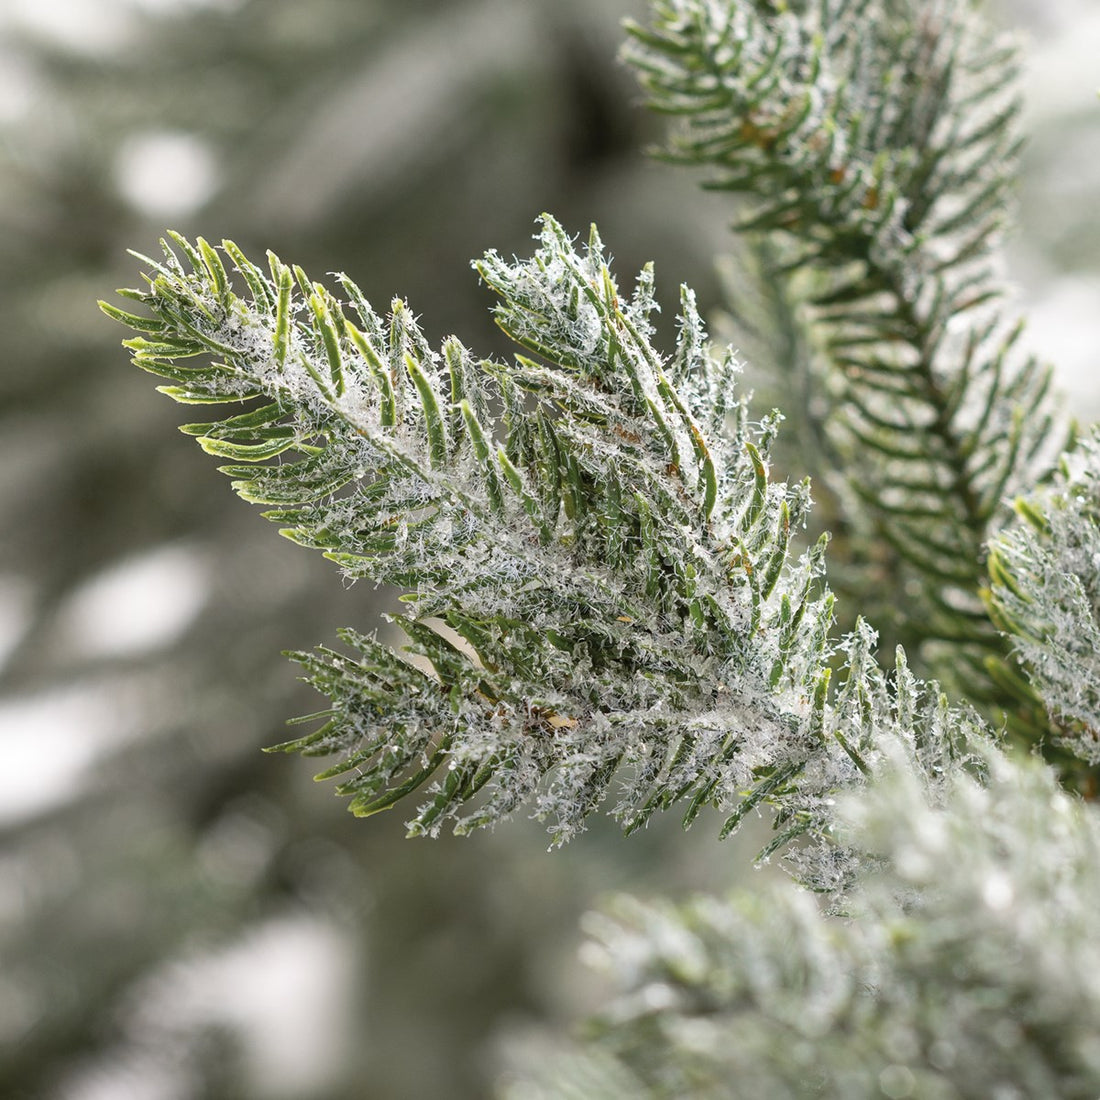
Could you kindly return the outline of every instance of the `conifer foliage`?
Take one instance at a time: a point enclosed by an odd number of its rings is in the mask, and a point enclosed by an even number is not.
[[[401,300],[381,320],[349,279],[340,278],[341,298],[272,256],[264,273],[228,241],[222,248],[247,296],[239,296],[216,249],[173,235],[162,262],[148,259],[148,290],[123,292],[148,307],[151,317],[103,307],[142,334],[126,342],[139,366],[172,381],[161,390],[184,403],[251,403],[222,420],[184,425],[206,451],[224,459],[234,487],[295,541],[324,552],[351,576],[401,586],[409,605],[403,653],[358,630],[343,632],[345,649],[296,654],[312,683],[332,700],[315,729],[279,748],[341,758],[321,776],[338,777],[355,813],[369,816],[426,787],[409,830],[432,833],[449,819],[460,833],[496,821],[529,801],[559,842],[570,837],[616,784],[613,812],[630,832],[656,811],[682,802],[685,825],[710,803],[724,811],[723,834],[762,801],[780,805],[776,846],[826,825],[821,800],[871,771],[881,729],[896,726],[935,754],[964,739],[971,721],[908,677],[900,655],[898,687],[889,686],[870,654],[875,635],[865,626],[847,641],[847,681],[830,705],[831,595],[819,584],[825,540],[794,562],[788,546],[810,503],[806,485],[771,484],[765,463],[777,420],[753,423],[735,387],[738,363],[709,346],[690,291],[684,290],[677,348],[664,357],[651,345],[652,272],[644,269],[630,298],[621,298],[595,230],[581,251],[553,219],[545,216],[534,258],[510,263],[490,252],[476,266],[498,297],[496,320],[524,351],[510,364],[478,360],[454,338],[432,351]],[[830,889],[844,878],[828,854],[806,877]]]
[[[992,33],[970,3],[954,1],[880,3],[873,0],[812,0],[796,4],[676,0],[657,4],[652,27],[633,25],[625,58],[637,72],[652,107],[673,117],[666,157],[710,170],[706,186],[744,196],[735,231],[768,241],[772,277],[791,284],[811,328],[809,370],[819,401],[828,398],[826,457],[844,471],[850,489],[899,563],[895,580],[906,588],[905,636],[917,643],[932,642],[956,664],[961,658],[975,665],[1002,648],[979,600],[984,542],[1011,519],[1006,503],[1050,471],[1069,434],[1048,399],[1049,371],[1015,349],[1021,330],[999,316],[995,254],[1018,150],[1017,54],[1012,43]],[[984,678],[970,667],[970,692]]]
[[[1100,440],[1095,429],[1074,451],[1064,457],[1054,483],[1016,505],[1022,521],[991,544],[989,563],[991,586],[988,596],[992,615],[1009,636],[1047,710],[1055,743],[1092,766],[1100,762],[1100,469]]]
[[[1096,1096],[1100,1086],[1095,1040],[1096,812],[1037,761],[1016,761],[980,713],[1008,712],[1006,725],[1065,761],[1071,789],[1100,758],[1098,439],[1057,458],[1072,437],[1047,400],[1048,372],[1013,351],[1018,331],[1000,320],[992,256],[1016,146],[1013,52],[986,34],[967,0],[658,0],[652,28],[633,25],[627,54],[658,109],[678,116],[673,158],[718,169],[713,185],[752,196],[737,229],[763,238],[803,304],[812,379],[829,395],[827,429],[877,537],[897,555],[916,637],[954,656],[972,690],[955,700],[912,670],[902,649],[884,670],[871,623],[839,636],[825,579],[825,539],[795,551],[811,505],[809,486],[769,477],[780,414],[749,410],[733,353],[710,344],[690,290],[684,288],[675,347],[655,346],[653,270],[643,269],[629,294],[620,288],[595,228],[582,247],[548,214],[527,260],[485,253],[475,270],[495,296],[494,318],[519,349],[511,361],[481,360],[453,336],[432,349],[401,299],[382,317],[346,275],[327,287],[270,253],[263,269],[236,248],[170,234],[142,289],[120,292],[142,311],[102,308],[139,334],[126,342],[137,365],[168,380],[161,390],[183,404],[232,406],[227,414],[183,428],[286,536],[329,557],[351,578],[398,586],[407,606],[399,647],[361,630],[344,630],[340,645],[292,655],[330,704],[279,750],[337,759],[324,773],[362,817],[409,801],[409,833],[468,832],[527,808],[563,843],[603,804],[629,833],[676,806],[686,826],[714,806],[725,837],[753,810],[771,808],[776,834],[762,856],[781,851],[799,883],[830,895],[829,914],[791,884],[759,897],[627,909],[597,930],[621,993],[597,1026],[598,1050],[563,1061],[520,1096]]]
[[[589,1050],[559,1050],[506,1092],[508,1100],[758,1096],[786,1100],[818,1096],[867,1098],[1088,1097],[1096,1095],[1100,1066],[1095,1038],[1100,992],[1093,960],[1100,940],[1099,818],[1034,761],[1018,761],[988,752],[981,784],[959,772],[932,801],[921,777],[902,763],[838,810],[838,829],[848,840],[876,853],[876,872],[866,880],[846,922],[824,916],[807,893],[773,887],[726,897],[701,896],[679,904],[622,898],[588,921],[589,955],[613,982],[614,998],[591,1024]]]

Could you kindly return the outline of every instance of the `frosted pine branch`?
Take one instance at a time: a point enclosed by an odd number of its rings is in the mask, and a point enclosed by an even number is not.
[[[725,834],[758,805],[778,806],[776,850],[802,834],[826,835],[831,795],[874,770],[879,735],[893,729],[941,762],[973,731],[973,722],[900,670],[896,687],[888,684],[869,653],[875,636],[864,626],[846,642],[848,672],[831,700],[831,596],[821,583],[824,543],[794,561],[788,543],[809,508],[808,488],[769,482],[766,457],[779,423],[774,415],[755,425],[735,387],[738,363],[711,346],[686,288],[676,348],[665,356],[651,344],[652,272],[643,269],[631,297],[621,297],[595,232],[582,250],[547,216],[533,258],[511,263],[490,252],[476,266],[498,297],[497,322],[524,350],[511,364],[476,359],[453,337],[437,352],[428,347],[403,301],[382,320],[345,276],[338,295],[272,256],[265,274],[228,242],[222,246],[248,296],[239,296],[215,248],[176,237],[151,269],[148,290],[124,292],[150,309],[151,319],[105,307],[143,335],[127,342],[138,365],[173,380],[164,392],[184,402],[252,401],[250,408],[221,420],[184,426],[208,452],[235,460],[223,468],[243,498],[261,504],[291,539],[324,552],[350,574],[406,589],[408,652],[424,659],[417,667],[366,632],[344,631],[345,652],[325,648],[296,657],[331,704],[315,730],[281,748],[341,758],[327,772],[358,814],[372,814],[420,790],[427,792],[408,827],[433,834],[448,820],[461,833],[528,807],[565,841],[604,800],[627,831],[643,826],[653,812],[681,804],[686,825],[709,805],[723,813]],[[844,861],[823,841],[795,855],[805,877],[831,890],[845,878]],[[466,645],[430,627],[441,619]]]
[[[454,336],[433,348],[401,299],[380,315],[346,275],[324,285],[271,254],[260,268],[235,247],[170,234],[142,289],[119,292],[139,309],[102,308],[139,334],[125,344],[175,401],[224,409],[182,429],[221,460],[234,489],[298,544],[324,553],[350,578],[396,586],[407,609],[392,647],[366,623],[340,632],[340,644],[291,655],[327,702],[281,750],[320,758],[358,816],[405,805],[409,834],[466,833],[524,811],[542,819],[559,845],[605,809],[629,832],[674,809],[686,826],[710,812],[722,837],[762,810],[775,828],[759,859],[779,855],[799,882],[829,896],[825,906],[787,881],[757,894],[679,904],[624,903],[591,927],[618,994],[593,1027],[596,1044],[515,1088],[514,1097],[922,1096],[1094,1097],[1100,1092],[1098,815],[1038,762],[1008,756],[973,704],[1048,751],[1056,741],[1065,784],[1093,794],[1100,739],[1100,435],[1054,465],[1067,434],[1047,398],[1048,372],[1016,351],[1018,331],[999,316],[993,258],[1017,148],[1014,50],[985,32],[968,0],[657,0],[652,28],[633,27],[629,55],[656,107],[678,117],[670,156],[717,171],[712,183],[746,197],[739,227],[778,283],[775,300],[804,379],[828,396],[829,414],[807,434],[847,476],[861,535],[871,526],[888,551],[896,601],[920,649],[880,665],[878,636],[853,601],[838,632],[825,575],[826,538],[798,552],[811,507],[810,486],[771,480],[781,414],[750,409],[733,352],[712,345],[687,287],[672,348],[657,346],[653,269],[620,289],[595,228],[582,246],[546,215],[529,259],[487,253],[474,264],[518,353],[510,361],[481,359]],[[962,705],[919,675],[932,648],[950,659]]]
[[[810,897],[785,883],[727,897],[702,897],[680,904],[622,898],[608,911],[589,918],[587,958],[609,973],[614,989],[610,1004],[588,1025],[586,1047],[527,1053],[507,1100],[759,1096],[784,1100],[808,1098],[906,1096],[946,1100],[999,1095],[1027,1100],[1095,1096],[1100,1090],[1100,1058],[1094,1036],[1100,1010],[1097,947],[1100,942],[1100,822],[1094,808],[1059,789],[1052,772],[1036,760],[1015,760],[987,746],[982,781],[959,771],[934,792],[903,749],[883,771],[882,780],[842,804],[837,831],[848,843],[877,857],[862,891],[848,898],[850,920],[825,917]]]
[[[1094,434],[1081,442],[1076,450],[1064,457],[1060,474],[1051,487],[1019,504],[1020,523],[993,543],[989,563],[991,584],[990,601],[994,617],[1003,627],[1038,696],[1050,713],[1055,743],[1093,766],[1100,763],[1100,492],[1100,437]]]
[[[1068,435],[1047,396],[1050,372],[1016,350],[1019,329],[998,317],[995,253],[1019,146],[1017,64],[1014,44],[992,32],[967,0],[908,0],[883,6],[866,0],[816,0],[794,6],[761,0],[671,0],[656,5],[651,27],[633,26],[625,55],[646,89],[651,106],[672,116],[667,156],[713,170],[707,185],[743,195],[738,231],[767,239],[773,278],[788,281],[804,309],[814,394],[825,407],[826,449],[899,565],[895,583],[907,587],[906,610],[898,609],[901,635],[946,646],[953,672],[1000,647],[978,597],[984,541],[1011,519],[1005,500],[1030,489],[1050,471]],[[985,680],[979,662],[959,678],[976,688]]]

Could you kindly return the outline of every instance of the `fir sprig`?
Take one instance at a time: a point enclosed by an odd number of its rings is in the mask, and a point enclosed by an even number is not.
[[[410,831],[434,833],[448,820],[461,832],[496,821],[528,803],[560,842],[575,832],[615,785],[614,813],[628,831],[643,826],[653,812],[681,804],[686,825],[710,804],[723,811],[727,833],[756,805],[778,805],[776,848],[806,832],[827,831],[829,795],[873,770],[877,737],[889,728],[943,756],[971,725],[904,674],[890,687],[870,656],[874,633],[862,627],[848,642],[847,680],[830,702],[831,596],[820,582],[824,542],[792,561],[789,540],[810,506],[807,487],[771,483],[766,462],[777,419],[753,423],[735,385],[738,363],[710,346],[690,292],[684,289],[676,350],[666,357],[651,344],[652,271],[644,269],[631,296],[621,298],[595,230],[582,250],[547,216],[533,258],[509,263],[491,251],[476,266],[497,297],[496,320],[524,351],[511,363],[477,360],[453,337],[433,352],[402,301],[382,320],[350,280],[341,276],[339,296],[272,256],[264,273],[226,241],[232,276],[213,247],[173,235],[162,263],[148,259],[148,289],[122,292],[147,307],[150,318],[105,305],[110,314],[142,334],[126,342],[139,366],[171,380],[162,390],[181,402],[251,402],[224,419],[183,426],[208,452],[234,460],[223,468],[242,498],[261,504],[289,538],[325,553],[349,574],[406,589],[405,655],[362,632],[344,631],[345,653],[325,648],[295,657],[331,703],[315,730],[279,748],[341,759],[321,776],[338,777],[355,813],[373,814],[424,788]],[[832,887],[843,878],[826,846],[800,857],[808,877]]]
[[[829,456],[841,465],[854,493],[901,564],[894,582],[906,590],[903,636],[949,649],[951,662],[967,661],[972,698],[985,678],[976,663],[1003,648],[980,603],[985,541],[1011,519],[1006,502],[1047,475],[1069,436],[1048,402],[1049,371],[1016,352],[1020,327],[1002,323],[993,304],[1000,292],[991,257],[1002,224],[1018,146],[1015,49],[985,26],[967,0],[905,1],[883,8],[866,0],[815,0],[794,6],[756,0],[670,0],[656,5],[652,27],[632,26],[626,58],[637,71],[654,109],[675,116],[666,155],[677,162],[709,166],[715,173],[706,185],[747,197],[736,231],[768,237],[773,264],[769,277],[793,280],[807,313],[817,391],[828,403]]]
[[[144,312],[103,308],[140,335],[126,342],[139,366],[168,379],[162,390],[180,402],[234,407],[186,430],[288,537],[331,558],[350,576],[398,586],[407,606],[400,649],[348,628],[340,645],[292,655],[329,705],[280,749],[336,760],[323,773],[363,816],[414,800],[409,833],[467,832],[525,808],[548,823],[555,844],[570,838],[603,803],[629,832],[676,806],[686,826],[716,807],[723,836],[763,806],[776,826],[762,858],[780,852],[801,882],[833,895],[832,916],[788,882],[755,897],[627,907],[595,928],[621,993],[597,1024],[597,1046],[533,1096],[976,1096],[1095,1096],[1100,1088],[1096,985],[1098,820],[1094,808],[1060,789],[1042,764],[1005,755],[981,719],[920,679],[899,647],[889,672],[878,663],[876,632],[855,613],[849,634],[836,638],[822,540],[798,558],[791,546],[811,507],[808,486],[773,483],[768,466],[780,416],[751,417],[732,353],[713,348],[686,288],[675,349],[665,355],[653,343],[653,271],[621,295],[595,230],[583,248],[545,216],[533,257],[511,262],[490,251],[475,266],[496,297],[495,319],[521,349],[512,362],[480,360],[453,337],[432,349],[402,300],[381,318],[346,276],[333,290],[271,255],[260,269],[227,240],[220,249],[173,234],[133,298]],[[990,303],[998,291],[988,263],[1015,151],[1012,53],[982,35],[966,0],[724,0],[665,0],[630,52],[657,106],[683,118],[673,155],[719,168],[717,184],[752,196],[741,230],[761,236],[789,302],[835,403],[827,450],[851,468],[850,487],[899,559],[912,635],[984,664],[1018,725],[1094,765],[1100,760],[1100,585],[1097,568],[1100,440],[1087,441],[1054,478],[1051,455],[1066,438],[1046,403],[1047,373],[1023,357]],[[978,603],[990,535],[988,603]],[[958,661],[973,699],[985,689]],[[1017,526],[1005,502],[1025,492]]]
[[[787,1100],[841,1096],[863,1100],[891,1096],[955,1100],[992,1094],[1040,1100],[1050,1097],[1093,1097],[1100,1089],[1100,1056],[1093,1036],[1100,1009],[1097,946],[1100,941],[1100,822],[1093,808],[1058,788],[1052,772],[1034,759],[1014,759],[986,747],[982,781],[958,772],[934,795],[901,753],[880,781],[840,807],[840,833],[852,844],[878,856],[845,921],[825,917],[812,899],[785,882],[727,897],[700,897],[681,903],[618,898],[608,911],[589,917],[587,957],[611,975],[613,998],[586,1030],[586,1046],[528,1061],[506,1100],[715,1098],[750,1095]]]
[[[1050,714],[1053,744],[1095,767],[1100,761],[1100,504],[1100,437],[1095,430],[1061,461],[1060,472],[1051,486],[1017,504],[1020,522],[992,543],[989,561],[991,584],[988,596],[992,617],[1004,629],[1025,669],[1030,686]]]

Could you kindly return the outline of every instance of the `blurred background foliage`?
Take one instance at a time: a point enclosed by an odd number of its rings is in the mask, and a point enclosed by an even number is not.
[[[406,842],[396,815],[357,823],[301,762],[261,755],[259,747],[284,739],[283,720],[317,705],[278,651],[332,640],[339,625],[369,626],[392,596],[343,584],[334,567],[279,539],[176,428],[179,413],[132,367],[94,301],[136,278],[126,247],[152,253],[163,229],[235,239],[250,255],[271,248],[315,275],[345,269],[381,309],[395,293],[408,298],[433,340],[454,331],[482,354],[507,353],[468,261],[488,247],[523,254],[542,209],[579,232],[596,220],[624,281],[653,258],[668,332],[681,280],[694,285],[706,313],[722,307],[725,199],[699,193],[692,177],[644,159],[661,123],[640,112],[631,76],[614,63],[622,15],[645,16],[635,0],[0,0],[0,327],[5,343],[0,402],[0,1097],[75,1100],[355,1100],[487,1096],[505,1043],[585,1010],[593,992],[576,962],[576,917],[607,891],[718,889],[746,875],[754,837],[719,845],[705,824],[683,835],[672,818],[627,841],[602,826],[553,856],[540,827],[527,823],[466,841]],[[1035,312],[1035,343],[1059,363],[1083,418],[1097,408],[1100,111],[1094,98],[1100,19],[1087,0],[1000,0],[997,18],[1033,29],[1031,141],[1022,187],[1023,232],[1013,245],[1012,273]],[[768,391],[766,363],[755,366],[753,384]]]

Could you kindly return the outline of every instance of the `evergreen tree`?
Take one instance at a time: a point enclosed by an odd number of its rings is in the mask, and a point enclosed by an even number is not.
[[[780,854],[797,881],[760,896],[632,908],[597,929],[623,990],[599,1024],[593,1048],[514,1086],[518,1095],[611,1095],[1094,1096],[1100,1085],[1093,1000],[1095,810],[1087,800],[1096,761],[1097,439],[1077,443],[1046,397],[1049,380],[999,317],[993,256],[1015,149],[1014,56],[963,2],[668,0],[626,51],[656,107],[682,119],[669,147],[678,158],[714,167],[716,185],[751,195],[737,226],[781,291],[806,358],[791,365],[824,394],[820,445],[849,518],[853,564],[877,556],[904,601],[896,630],[912,648],[880,659],[873,625],[854,615],[843,635],[834,626],[824,538],[796,541],[810,514],[810,486],[769,477],[780,417],[751,407],[737,386],[737,359],[709,343],[691,291],[684,289],[674,345],[663,351],[651,320],[656,300],[651,267],[621,288],[594,228],[583,248],[549,215],[529,260],[487,253],[475,264],[516,356],[480,358],[452,336],[433,348],[400,298],[383,318],[347,276],[325,286],[271,253],[261,268],[238,247],[171,234],[127,308],[103,307],[139,334],[126,344],[176,401],[232,409],[184,428],[286,535],[334,560],[347,577],[395,585],[406,591],[399,646],[348,628],[339,646],[294,655],[329,704],[283,749],[338,758],[324,773],[362,817],[410,800],[409,832],[470,831],[526,809],[547,822],[555,844],[572,837],[603,804],[629,833],[676,806],[687,825],[716,807],[722,836],[769,807],[775,834],[760,858]],[[1057,772],[1000,742],[1000,726],[1053,761]],[[926,676],[950,668],[943,688]]]
[[[1,372],[0,717],[4,764],[0,830],[0,1096],[142,1095],[343,1098],[485,1095],[492,1068],[485,1048],[500,1019],[547,1017],[558,995],[540,976],[573,956],[570,934],[591,881],[628,881],[656,872],[668,838],[648,837],[623,860],[598,839],[534,876],[526,870],[532,841],[518,827],[477,844],[407,845],[386,830],[362,830],[302,780],[309,772],[257,754],[312,697],[277,651],[329,636],[344,619],[371,618],[388,594],[346,589],[328,564],[277,539],[236,501],[173,425],[172,409],[118,358],[118,329],[94,309],[94,299],[133,271],[124,246],[154,242],[165,217],[186,231],[210,227],[281,248],[310,265],[379,273],[372,295],[398,287],[439,304],[439,325],[492,332],[476,282],[454,287],[449,275],[483,239],[524,240],[532,211],[557,193],[608,222],[631,195],[631,217],[654,218],[663,196],[636,156],[645,116],[629,109],[630,77],[606,63],[620,41],[618,3],[512,5],[472,0],[364,4],[356,0],[141,4],[107,0],[103,4],[6,5],[1,27],[0,184],[5,369]],[[259,970],[272,980],[284,937],[320,952],[317,980],[338,1025],[328,1028],[303,998],[216,997],[212,987],[241,955],[272,945]],[[684,203],[656,245],[662,266],[701,267],[706,256]],[[213,169],[204,191],[180,197],[180,152]],[[340,157],[315,155],[318,121],[338,124]],[[262,1023],[269,1016],[295,1032],[272,1052]],[[311,1073],[299,1078],[279,1068],[293,1054]],[[158,634],[132,630],[174,609]],[[501,901],[501,877],[525,887]]]

